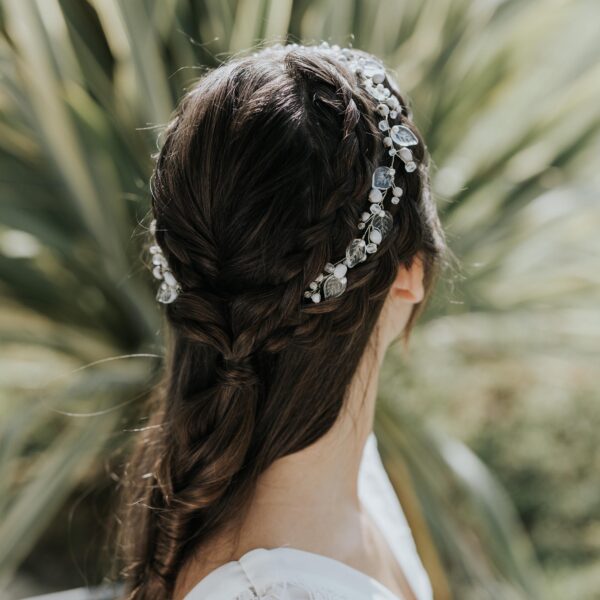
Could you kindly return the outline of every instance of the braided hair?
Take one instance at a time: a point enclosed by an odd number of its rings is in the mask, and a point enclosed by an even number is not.
[[[383,153],[373,99],[357,85],[356,76],[327,53],[294,45],[269,47],[248,56],[239,56],[204,75],[183,98],[166,129],[151,182],[152,208],[156,224],[156,237],[182,290],[174,303],[167,305],[168,347],[164,378],[152,397],[150,425],[144,429],[123,479],[126,484],[121,542],[128,600],[162,599],[171,596],[178,572],[199,545],[242,520],[260,474],[277,459],[307,447],[331,429],[342,408],[347,389],[373,331],[386,296],[401,263],[409,266],[419,251],[424,259],[426,290],[430,288],[445,247],[442,231],[430,196],[426,170],[396,173],[396,181],[404,190],[403,202],[389,208],[394,216],[394,228],[371,259],[353,269],[345,294],[317,304],[303,301],[303,291],[329,258],[343,253],[362,211],[371,183],[371,174]],[[411,150],[419,162],[427,163],[427,150],[411,119],[410,109],[389,74],[385,83],[400,100],[399,118],[420,140]]]

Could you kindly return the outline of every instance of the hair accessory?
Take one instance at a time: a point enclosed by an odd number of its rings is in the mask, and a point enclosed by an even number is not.
[[[345,257],[336,262],[326,262],[323,271],[312,281],[304,292],[304,297],[318,303],[323,299],[338,297],[345,291],[347,284],[347,270],[366,260],[368,255],[377,252],[379,245],[393,228],[393,215],[383,207],[388,190],[392,189],[391,204],[398,204],[403,193],[402,188],[395,185],[394,159],[398,156],[404,164],[405,171],[411,173],[418,168],[409,146],[418,145],[418,140],[414,133],[406,126],[392,123],[401,111],[400,102],[384,84],[386,76],[385,67],[380,63],[374,60],[355,55],[350,49],[340,49],[338,45],[330,46],[325,42],[314,48],[333,51],[337,59],[345,63],[357,76],[360,84],[378,103],[376,109],[380,117],[378,126],[383,135],[383,144],[391,158],[388,166],[378,166],[372,174],[372,187],[368,196],[369,204],[357,226],[362,235],[351,240],[346,249]]]
[[[166,258],[163,253],[161,248],[156,241],[155,236],[157,223],[155,219],[150,222],[150,232],[153,237],[153,244],[150,246],[149,251],[152,257],[152,262],[153,266],[152,273],[156,279],[162,280],[156,295],[156,300],[164,304],[172,303],[180,293],[181,289],[170,269]]]

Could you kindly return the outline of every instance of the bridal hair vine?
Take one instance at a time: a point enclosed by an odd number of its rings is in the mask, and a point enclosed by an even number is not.
[[[338,45],[331,46],[325,42],[315,48],[332,51],[337,59],[345,63],[357,77],[361,86],[378,102],[376,110],[380,118],[378,126],[383,136],[383,143],[391,162],[386,166],[377,166],[372,175],[372,186],[368,196],[369,204],[357,226],[362,235],[351,240],[346,248],[345,257],[335,262],[327,262],[322,272],[312,281],[304,292],[304,297],[317,303],[324,299],[341,296],[347,287],[347,271],[367,259],[368,255],[377,252],[379,244],[393,229],[393,215],[383,207],[388,190],[392,189],[391,204],[398,204],[403,193],[402,188],[395,185],[395,173],[394,164],[396,156],[402,160],[406,172],[411,173],[418,168],[409,146],[418,145],[418,140],[413,131],[404,125],[392,124],[401,111],[400,102],[384,84],[386,76],[385,67],[375,60],[355,55],[351,49],[340,49]]]
[[[304,292],[304,297],[317,303],[324,299],[341,296],[347,287],[347,271],[367,259],[368,255],[377,252],[380,243],[391,232],[394,223],[393,216],[383,205],[391,188],[391,204],[398,204],[403,194],[403,189],[395,184],[395,159],[399,156],[407,173],[415,172],[417,166],[410,147],[420,143],[412,130],[404,125],[393,123],[402,111],[398,98],[384,85],[386,74],[384,65],[371,57],[366,58],[353,52],[351,48],[344,48],[324,42],[319,45],[302,47],[304,49],[331,52],[334,57],[346,65],[357,77],[359,83],[377,103],[376,110],[379,116],[378,127],[383,136],[383,144],[390,159],[390,164],[377,166],[372,175],[371,189],[368,196],[368,209],[363,212],[357,226],[360,233],[348,243],[344,257],[336,262],[327,262],[322,272],[312,281]],[[150,223],[150,231],[154,239],[149,251],[152,257],[152,272],[155,278],[161,281],[156,296],[157,301],[166,304],[172,303],[181,292],[181,288],[170,269],[166,258],[156,240],[156,219]],[[296,42],[288,45],[292,49],[300,46]],[[282,48],[283,44],[275,44],[274,48]]]
[[[161,248],[158,244],[155,237],[157,223],[155,218],[150,224],[150,232],[153,237],[153,242],[149,249],[152,259],[152,270],[153,276],[161,282],[156,295],[156,300],[164,304],[172,303],[180,293],[181,289],[171,271],[166,258]]]

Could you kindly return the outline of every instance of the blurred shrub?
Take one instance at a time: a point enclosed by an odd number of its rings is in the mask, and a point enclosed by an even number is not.
[[[2,80],[0,103],[0,274],[2,298],[0,305],[0,588],[24,561],[51,585],[76,585],[102,571],[90,543],[70,531],[61,555],[61,533],[72,524],[91,531],[106,523],[114,450],[126,444],[129,429],[144,424],[138,409],[161,362],[160,314],[139,255],[147,208],[147,184],[156,134],[183,88],[206,67],[258,41],[277,37],[350,43],[384,56],[413,100],[416,119],[437,165],[434,184],[452,246],[464,266],[460,281],[442,290],[428,312],[407,364],[395,353],[387,360],[377,425],[387,466],[409,512],[439,597],[544,598],[527,543],[504,497],[481,463],[465,448],[439,431],[448,430],[466,441],[497,470],[512,495],[545,563],[562,565],[561,588],[591,599],[597,586],[590,574],[597,561],[597,496],[592,478],[595,420],[592,353],[597,348],[598,254],[599,125],[598,6],[594,0],[503,1],[429,0],[423,2],[338,0],[172,0],[4,0],[0,8]],[[422,420],[438,426],[419,434]]]

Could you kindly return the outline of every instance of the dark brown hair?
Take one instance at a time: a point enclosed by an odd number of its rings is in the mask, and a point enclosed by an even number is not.
[[[395,227],[372,256],[349,272],[347,290],[340,296],[315,304],[302,296],[308,284],[331,258],[341,257],[353,236],[371,186],[371,175],[377,164],[387,164],[373,98],[357,84],[356,76],[328,52],[294,45],[270,47],[245,57],[237,57],[204,75],[182,100],[165,131],[152,180],[152,209],[157,222],[157,239],[183,292],[166,309],[169,341],[164,378],[153,397],[150,424],[140,436],[135,454],[123,478],[126,488],[124,524],[121,535],[128,599],[164,599],[172,593],[177,573],[197,546],[242,519],[260,474],[278,458],[303,449],[323,436],[337,420],[350,382],[372,334],[385,299],[401,263],[409,266],[418,252],[423,258],[428,291],[446,246],[429,189],[427,169],[410,173],[397,168],[396,183],[405,190],[401,203],[387,207],[394,214]],[[402,104],[401,121],[417,135],[420,143],[412,148],[416,160],[427,167],[428,156],[407,104],[390,75],[385,82]]]

